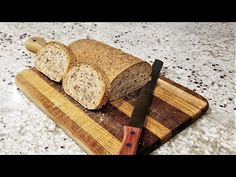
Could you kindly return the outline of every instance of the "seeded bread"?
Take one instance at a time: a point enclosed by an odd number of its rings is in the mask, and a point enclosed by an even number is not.
[[[37,69],[48,77],[52,80],[57,82],[61,82],[63,77],[68,70],[69,66],[73,64],[75,59],[72,53],[68,47],[58,42],[49,42],[46,46],[42,47],[36,54],[36,56],[35,65]]]
[[[92,110],[101,108],[108,101],[109,95],[108,81],[106,76],[99,67],[91,64],[81,63],[77,63],[74,67],[73,66],[65,76],[63,80],[63,87],[66,93],[76,100],[77,101],[83,106],[88,109]]]
[[[69,45],[69,48],[76,58],[76,63],[70,68],[68,73],[64,75],[63,83],[63,87],[66,93],[78,101],[85,107],[89,109],[98,109],[102,107],[109,100],[111,101],[119,98],[140,88],[145,85],[148,81],[151,73],[151,66],[146,62],[140,59],[129,54],[125,53],[118,49],[112,47],[100,42],[93,40],[87,39],[83,39],[74,42]]]

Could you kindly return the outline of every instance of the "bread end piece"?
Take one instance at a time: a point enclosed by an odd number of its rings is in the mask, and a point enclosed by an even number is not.
[[[75,62],[75,58],[73,54],[68,47],[61,43],[57,42],[49,42],[47,45],[37,52],[36,56],[35,65],[37,70],[38,70],[48,77],[52,80],[57,82],[61,82],[63,77],[66,73],[68,70],[69,66],[74,64],[73,63]]]

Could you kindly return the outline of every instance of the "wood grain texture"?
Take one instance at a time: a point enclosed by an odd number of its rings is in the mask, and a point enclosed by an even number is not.
[[[121,146],[123,135],[124,137],[123,127],[128,124],[135,102],[136,102],[139,91],[133,92],[122,99],[111,102],[101,109],[96,111],[89,111],[83,108],[80,104],[70,97],[64,92],[60,83],[56,83],[51,81],[45,76],[39,72],[34,68],[20,72],[16,77],[16,83],[20,90],[40,108],[89,154],[117,154]],[[204,98],[188,89],[162,76],[158,81],[158,86],[155,90],[154,97],[150,110],[145,123],[145,127],[142,132],[137,150],[137,154],[148,154],[157,148],[162,144],[178,133],[206,112],[208,108],[208,103]]]
[[[143,129],[129,126],[124,126],[124,135],[121,147],[119,151],[119,155],[136,155],[137,149],[139,142],[140,137]]]
[[[144,126],[145,127],[150,131],[161,139],[163,140],[168,138],[170,136],[171,132],[171,130],[164,126],[160,123],[159,122],[154,120],[154,118],[148,115],[146,118],[146,120]],[[133,110],[134,108],[134,106],[122,99],[118,100],[111,102],[111,104],[124,113],[130,118]]]

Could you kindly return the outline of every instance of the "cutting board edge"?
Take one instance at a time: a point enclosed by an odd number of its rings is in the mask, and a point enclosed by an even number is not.
[[[191,94],[205,102],[206,102],[206,106],[202,108],[202,112],[203,114],[206,113],[209,108],[209,103],[207,99],[203,96],[196,92],[195,92],[189,88],[188,88],[185,86],[179,84],[171,80],[167,77],[162,75],[160,75],[160,79],[162,79],[167,82],[187,92]],[[198,119],[197,117],[196,119]]]

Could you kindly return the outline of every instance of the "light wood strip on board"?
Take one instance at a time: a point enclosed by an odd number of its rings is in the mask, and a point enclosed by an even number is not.
[[[147,115],[146,120],[144,127],[146,128],[161,139],[163,142],[171,136],[171,130],[161,124],[152,118],[153,117],[148,116]],[[131,117],[132,112],[134,108],[134,106],[129,103],[128,102],[121,99],[111,102],[111,104],[124,113],[128,116]]]
[[[48,84],[38,76],[38,75],[31,71],[28,71],[20,75],[28,82],[32,85],[44,96],[49,100],[53,102],[55,106],[59,108],[61,110],[79,125],[85,131],[95,139],[98,143],[102,145],[107,152],[107,153],[116,154],[118,151],[120,147],[121,143],[117,138],[113,136],[105,129],[99,125],[95,122],[79,108],[75,106],[75,105],[68,101],[68,99]]]

